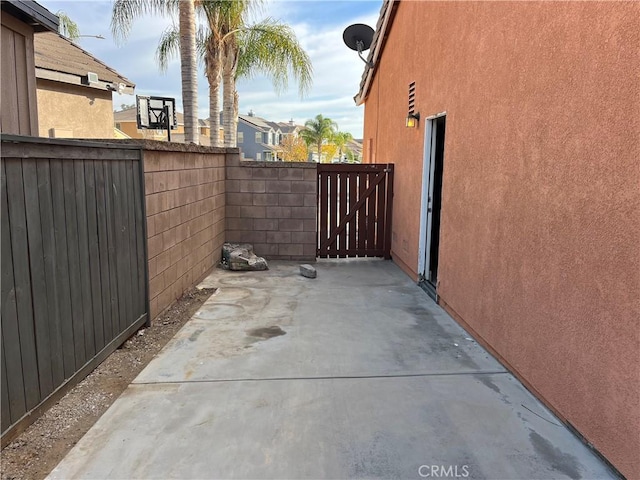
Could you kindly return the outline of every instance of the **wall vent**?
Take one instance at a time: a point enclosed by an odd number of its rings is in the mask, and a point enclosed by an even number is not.
[[[415,82],[411,82],[409,85],[408,107],[408,111],[409,115],[411,115],[415,113]]]

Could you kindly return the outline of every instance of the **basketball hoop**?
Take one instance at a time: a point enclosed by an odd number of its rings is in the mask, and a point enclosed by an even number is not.
[[[171,141],[171,136],[170,129],[177,129],[177,117],[175,109],[175,99],[168,97],[140,96],[136,96],[137,120],[137,129],[147,129],[166,130],[168,135],[167,141]]]

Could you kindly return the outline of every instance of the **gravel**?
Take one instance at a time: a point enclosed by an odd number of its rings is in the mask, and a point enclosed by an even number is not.
[[[91,427],[142,370],[199,308],[216,289],[198,289],[194,288],[189,291],[168,310],[153,321],[151,326],[140,330],[130,338],[91,373],[29,427],[2,450],[1,461],[1,480],[25,479],[36,480],[45,478],[67,453]]]

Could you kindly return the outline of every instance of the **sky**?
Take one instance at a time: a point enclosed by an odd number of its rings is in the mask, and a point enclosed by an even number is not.
[[[251,110],[258,116],[271,121],[285,122],[292,119],[299,125],[319,114],[336,121],[340,131],[348,131],[356,138],[362,138],[363,126],[363,107],[356,107],[353,98],[357,94],[361,77],[365,66],[356,53],[345,46],[342,39],[343,29],[354,23],[365,23],[375,28],[382,0],[267,0],[255,21],[270,17],[292,26],[300,43],[310,57],[313,64],[313,86],[304,98],[300,98],[296,82],[290,80],[288,91],[277,96],[269,79],[261,76],[248,80],[240,80],[237,85],[240,114],[246,114]],[[155,52],[161,32],[178,20],[154,16],[142,17],[135,21],[126,43],[120,45],[114,41],[110,29],[112,0],[39,0],[39,3],[54,13],[61,10],[77,23],[82,35],[103,35],[105,40],[88,37],[80,38],[78,42],[80,46],[136,84],[135,94],[175,97],[178,111],[182,111],[179,58],[171,61],[166,72],[161,72],[155,60]],[[198,79],[199,118],[208,118],[208,83],[201,64]],[[122,104],[135,104],[135,96],[114,94],[114,109],[119,110]]]

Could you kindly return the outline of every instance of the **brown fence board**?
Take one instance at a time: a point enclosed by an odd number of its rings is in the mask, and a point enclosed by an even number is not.
[[[75,348],[72,322],[64,321],[72,318],[71,293],[71,286],[69,272],[66,219],[64,200],[64,194],[63,183],[62,162],[56,159],[50,161],[50,168],[52,191],[52,198],[54,229],[56,250],[56,271],[58,300],[61,323],[61,333],[64,373],[65,378],[69,378],[75,370]],[[53,188],[54,184],[58,188]]]
[[[137,245],[135,237],[135,213],[133,208],[126,208],[127,218],[127,244],[126,253],[128,261],[128,265],[136,268],[129,268],[129,280],[130,284],[129,291],[131,298],[129,318],[138,318],[143,312],[138,310],[137,305],[138,294],[137,267],[137,262],[136,258],[137,250]],[[125,175],[125,179],[126,205],[133,206],[134,202],[133,198],[134,194],[132,163],[128,161],[122,162]]]
[[[6,363],[4,341],[2,338],[1,358],[0,357],[1,366],[0,364],[1,369],[0,374],[1,378],[0,391],[1,396],[0,399],[1,404],[7,406],[7,407],[1,409],[1,417],[0,424],[3,430],[11,425],[10,404],[8,381],[7,362]]]
[[[361,206],[354,206],[354,209],[357,213],[358,220],[357,227],[358,234],[357,237],[357,247],[356,252],[364,252],[366,249],[366,209],[365,202],[361,202],[367,189],[367,181],[368,179],[366,173],[358,176],[358,202],[360,202]]]
[[[106,210],[107,203],[105,189],[105,166],[104,162],[96,162],[95,167],[96,194],[97,228],[98,245],[100,262],[99,265],[102,302],[102,308],[103,330],[105,339],[113,338],[112,311],[111,307],[112,301],[111,297],[110,274],[110,268],[108,248],[108,222]]]
[[[13,261],[13,271],[14,277],[20,341],[20,349],[22,358],[25,396],[27,409],[33,408],[39,403],[40,394],[38,376],[34,326],[32,321],[33,315],[28,245],[24,198],[24,188],[22,180],[22,167],[20,159],[6,162],[7,199],[12,199],[9,203],[9,220]]]
[[[56,275],[56,251],[51,187],[50,162],[37,162],[38,188],[44,262],[46,291],[42,294],[46,294],[49,325],[50,356],[53,385],[60,385],[65,378],[62,343],[62,330],[60,316],[58,281]]]
[[[119,161],[112,162],[113,170],[113,175],[112,179],[114,183],[113,193],[115,213],[115,222],[118,227],[116,231],[117,241],[117,260],[118,284],[119,298],[123,300],[119,302],[120,307],[119,328],[124,330],[128,316],[131,314],[130,278],[128,278],[128,272],[129,260],[126,253],[128,244],[127,222],[126,199],[123,163]]]
[[[119,297],[116,243],[116,235],[114,206],[113,193],[114,189],[113,178],[113,170],[111,162],[104,162],[105,176],[105,201],[107,217],[107,241],[110,282],[111,328],[113,332],[117,332],[120,328],[120,302],[124,300]]]
[[[27,411],[24,386],[24,380],[22,374],[22,358],[21,354],[13,269],[13,258],[10,234],[5,167],[4,162],[2,166],[1,203],[2,203],[0,212],[1,222],[0,226],[1,242],[2,273],[1,282],[1,297],[0,301],[2,324],[2,348],[7,370],[7,380],[10,397],[8,404],[3,403],[4,407],[9,407],[12,423],[18,419]]]
[[[348,174],[342,174],[339,178],[338,192],[339,198],[339,213],[338,218],[340,219],[345,217],[347,212],[347,188]],[[347,234],[347,230],[346,225],[339,234],[338,239],[338,243],[341,249],[346,249]]]
[[[95,176],[94,170],[95,162],[84,162],[85,199],[86,205],[87,234],[90,280],[91,302],[92,306],[93,328],[95,350],[99,351],[106,345],[104,334],[100,265],[99,243],[98,236],[97,214]]]
[[[366,234],[367,249],[372,250],[376,248],[375,243],[375,229],[376,207],[376,196],[379,186],[367,197]],[[368,185],[372,185],[378,176],[377,174],[367,173]],[[384,175],[381,175],[381,182],[385,179]]]
[[[54,142],[50,140],[2,135],[2,162],[0,191],[1,275],[2,445],[36,418],[43,405],[49,405],[92,369],[148,319],[146,235],[142,176],[141,151],[133,147],[75,141]]]
[[[138,188],[142,190],[142,195],[134,195],[135,227],[134,232],[143,232],[135,235],[136,247],[138,294],[137,312],[143,313],[148,311],[147,299],[148,295],[147,288],[146,242],[147,236],[145,206],[142,199],[145,197],[144,190],[144,184],[141,180],[143,177],[143,159],[141,159],[139,166],[132,162],[133,182],[134,188]]]
[[[85,318],[93,318],[93,312],[89,252],[88,232],[87,223],[86,188],[85,183],[84,164],[84,160],[77,160],[72,163],[74,167],[77,221],[78,229],[78,244],[82,301],[82,310]],[[96,352],[94,329],[94,321],[85,321],[84,326],[85,358],[83,364],[90,358],[94,356]]]
[[[27,223],[30,277],[32,292],[40,298],[34,298],[32,303],[34,324],[40,395],[45,396],[53,391],[49,326],[49,315],[46,297],[46,282],[44,262],[44,255],[38,191],[37,166],[35,160],[25,158],[22,162],[22,171],[25,199],[25,211]]]
[[[392,173],[393,169],[391,164],[366,164],[330,165],[318,164],[319,194],[318,204],[320,223],[318,238],[317,256],[325,257],[384,256],[388,258],[390,254],[390,238],[387,238],[387,228],[390,228],[391,216],[389,197],[392,186]]]
[[[84,314],[83,308],[82,287],[80,268],[78,230],[74,164],[70,162],[63,162],[62,167],[64,190],[64,204],[66,221],[69,274],[71,301],[71,310],[73,333],[73,339],[75,359],[75,367],[74,371],[82,367],[86,358]]]
[[[328,213],[329,221],[329,230],[330,232],[335,230],[339,223],[338,210],[337,211],[338,201],[338,194],[337,190],[338,178],[336,175],[330,175],[328,179],[329,181],[329,215]]]
[[[349,198],[348,209],[351,210],[357,202],[358,198],[358,176],[356,172],[352,172],[348,174],[349,176]],[[357,248],[357,214],[348,223],[349,236],[347,248],[348,250],[353,251]]]

